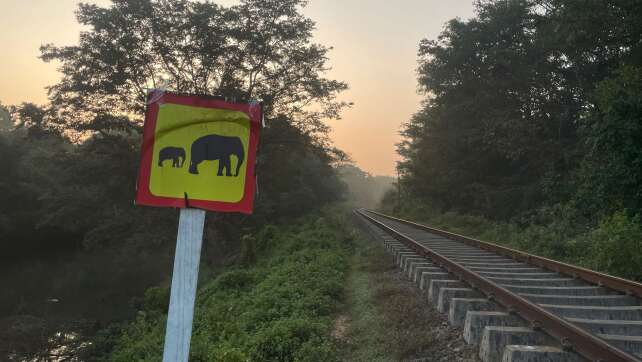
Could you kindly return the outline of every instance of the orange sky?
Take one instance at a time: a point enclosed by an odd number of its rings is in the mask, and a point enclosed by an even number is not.
[[[417,110],[421,98],[416,92],[416,50],[421,38],[435,39],[446,21],[454,17],[469,18],[473,13],[473,0],[311,0],[304,13],[317,22],[316,40],[335,49],[330,53],[330,64],[333,68],[329,76],[349,83],[351,89],[343,94],[344,99],[352,101],[356,104],[344,113],[342,120],[329,122],[333,128],[332,137],[338,147],[348,152],[361,168],[373,174],[393,176],[396,157],[395,145],[399,140],[399,126]],[[4,30],[0,33],[0,45],[3,51],[0,57],[0,103],[13,104],[29,101],[41,104],[46,102],[45,86],[55,83],[59,78],[54,64],[47,64],[37,59],[39,45],[47,43],[66,45],[76,43],[80,28],[74,16],[77,0],[0,0],[0,22]],[[85,2],[109,4],[109,0],[94,0]],[[217,2],[229,5],[235,0],[222,0]]]

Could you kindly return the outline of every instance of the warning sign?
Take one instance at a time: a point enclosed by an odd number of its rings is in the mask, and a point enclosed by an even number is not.
[[[262,111],[259,103],[233,103],[212,97],[180,94],[156,91],[149,94],[145,120],[141,162],[136,199],[137,204],[156,206],[200,208],[215,211],[236,211],[251,214],[255,187],[255,162]]]

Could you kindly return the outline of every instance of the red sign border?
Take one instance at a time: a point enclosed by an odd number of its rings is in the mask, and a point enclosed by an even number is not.
[[[137,185],[135,204],[160,207],[197,208],[213,211],[228,212],[239,212],[247,214],[252,214],[256,180],[255,171],[256,155],[262,118],[262,108],[260,103],[235,103],[226,101],[217,97],[173,93],[173,92],[151,91],[148,96],[148,104],[146,109],[141,152],[141,160]],[[240,111],[246,113],[250,119],[250,130],[244,195],[240,201],[235,203],[194,199],[188,197],[180,198],[165,197],[153,195],[149,189],[152,163],[156,123],[160,104],[174,104],[199,107],[223,109]]]

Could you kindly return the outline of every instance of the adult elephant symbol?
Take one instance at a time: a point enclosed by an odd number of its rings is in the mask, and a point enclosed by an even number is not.
[[[225,176],[239,176],[238,175],[245,158],[245,153],[240,137],[233,137],[217,135],[214,134],[201,137],[193,142],[191,148],[191,157],[189,171],[192,174],[198,174],[198,166],[202,161],[219,160],[217,176],[222,176],[225,169]],[[236,170],[234,175],[231,172],[231,157],[233,155],[237,157]]]

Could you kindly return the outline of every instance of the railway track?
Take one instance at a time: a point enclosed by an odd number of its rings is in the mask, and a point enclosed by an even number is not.
[[[515,362],[520,361],[601,361],[605,362],[642,361],[642,284],[529,254],[370,211],[361,209],[354,211],[364,224],[377,238],[382,239],[387,250],[393,254],[395,262],[410,279],[427,292],[429,300],[443,313],[448,313],[449,323],[463,328],[463,336],[468,343],[481,346],[479,354],[483,361]]]

